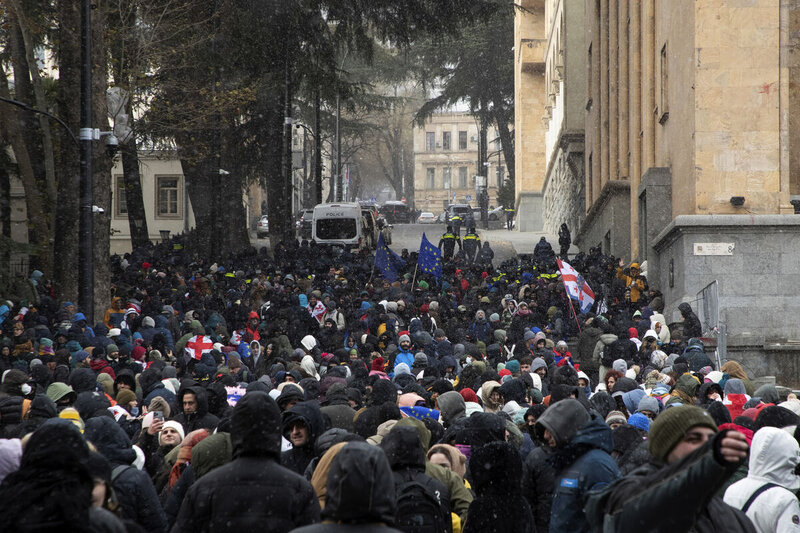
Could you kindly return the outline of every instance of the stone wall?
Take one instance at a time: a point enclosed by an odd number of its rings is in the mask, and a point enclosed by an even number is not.
[[[566,149],[558,148],[554,159],[551,165],[549,174],[544,186],[543,197],[544,228],[544,233],[557,234],[562,223],[566,223],[573,236],[585,218],[585,204],[583,158],[582,143],[579,151],[570,151],[570,147]]]
[[[607,181],[597,201],[592,205],[578,231],[573,233],[573,243],[584,251],[588,251],[589,247],[600,245],[605,253],[628,259],[630,255],[630,235],[629,226],[631,207],[629,182],[625,181]]]
[[[698,308],[697,293],[714,280],[718,281],[720,319],[727,325],[728,346],[764,346],[770,344],[786,345],[800,339],[800,303],[794,283],[800,273],[800,215],[682,215],[675,218],[656,238],[653,247],[658,254],[658,277],[648,277],[651,286],[661,289],[666,304],[665,315],[668,319],[679,320],[678,305],[683,301],[691,302],[693,308]],[[703,245],[703,250],[698,250],[695,245]],[[729,254],[726,246],[730,244],[732,248]]]

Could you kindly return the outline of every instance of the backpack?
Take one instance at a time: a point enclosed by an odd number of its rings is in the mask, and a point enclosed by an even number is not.
[[[396,494],[397,504],[394,527],[406,533],[440,533],[450,531],[452,522],[449,516],[445,516],[445,512],[442,505],[441,494],[417,479],[404,481],[396,486]]]
[[[623,343],[618,339],[604,347],[600,354],[601,364],[608,369],[611,369],[615,360],[620,359],[626,359],[626,355]]]

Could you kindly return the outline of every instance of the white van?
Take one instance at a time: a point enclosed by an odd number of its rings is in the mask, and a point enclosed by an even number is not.
[[[328,203],[315,206],[313,214],[312,231],[312,238],[317,244],[337,245],[353,249],[365,248],[369,245],[364,221],[362,215],[361,206],[357,203]]]

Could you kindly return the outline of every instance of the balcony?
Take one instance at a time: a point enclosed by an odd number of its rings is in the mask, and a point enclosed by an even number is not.
[[[545,54],[547,41],[544,39],[520,39],[520,55],[519,59],[523,70],[543,70],[545,66]]]

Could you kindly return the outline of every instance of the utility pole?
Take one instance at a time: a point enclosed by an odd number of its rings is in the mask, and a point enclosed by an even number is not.
[[[335,201],[340,202],[342,201],[341,164],[341,146],[340,123],[341,104],[339,91],[337,86],[336,105],[335,136],[336,138],[336,160],[335,167],[334,190],[334,197]]]
[[[92,97],[91,20],[91,0],[83,0],[81,8],[82,45],[80,131],[80,182],[79,186],[80,204],[79,235],[79,307],[86,317],[89,324],[94,324],[93,316],[94,307],[93,227],[92,143],[94,136],[92,124]]]

